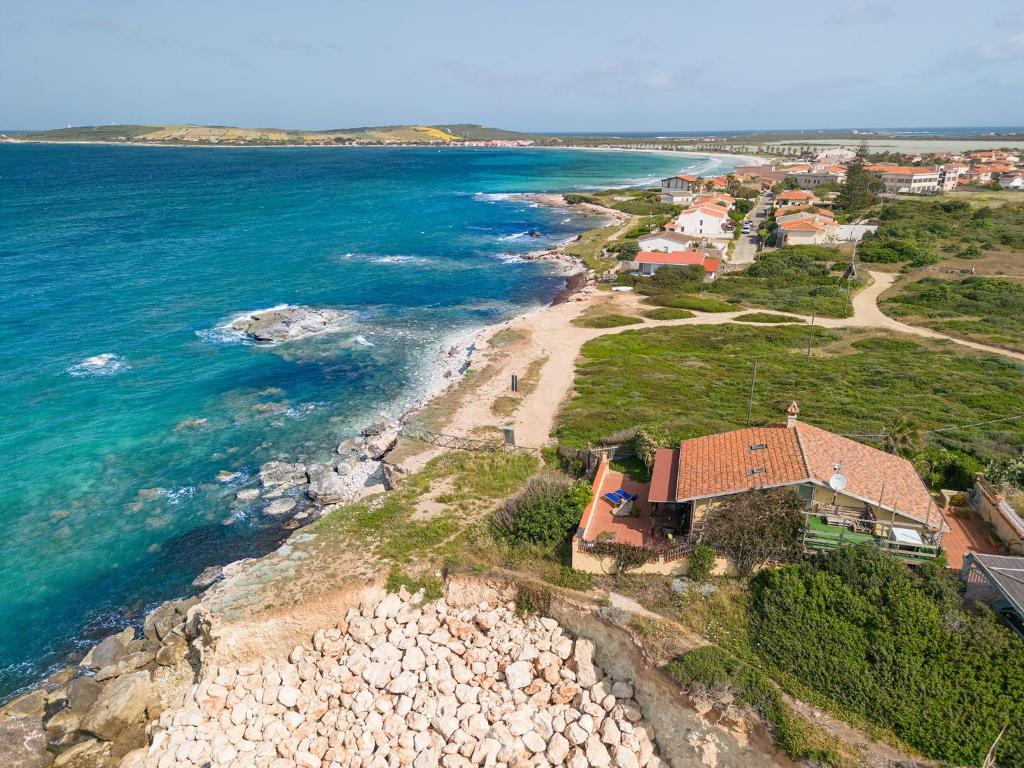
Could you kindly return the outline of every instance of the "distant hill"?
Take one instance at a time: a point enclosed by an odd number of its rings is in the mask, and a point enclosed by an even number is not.
[[[72,127],[43,131],[3,134],[7,141],[88,142],[149,142],[163,144],[223,144],[264,146],[293,144],[300,145],[368,144],[456,144],[468,142],[506,142],[545,143],[549,141],[546,137],[470,124],[374,126],[313,131],[271,128],[244,128],[229,126],[182,125],[117,125]]]

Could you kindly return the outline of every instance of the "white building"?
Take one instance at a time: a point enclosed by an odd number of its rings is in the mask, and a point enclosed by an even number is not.
[[[935,194],[939,192],[939,171],[927,167],[907,166],[898,166],[890,164],[876,164],[865,167],[884,182],[884,191],[889,194]]]
[[[638,238],[637,240],[640,250],[646,252],[662,252],[669,253],[696,250],[707,244],[723,252],[727,245],[728,240],[715,243],[698,235],[687,235],[672,231],[659,231]]]
[[[721,267],[721,257],[711,256],[701,251],[683,251],[671,253],[651,252],[640,252],[629,267],[645,276],[651,276],[660,269],[665,268],[693,266],[702,266],[705,271],[705,280],[712,281],[716,278]]]
[[[1001,188],[1013,190],[1024,190],[1024,171],[1016,171],[1009,173],[1004,173],[1000,175],[998,181]]]
[[[726,209],[716,205],[706,204],[692,207],[677,215],[674,221],[669,223],[668,228],[672,231],[684,234],[693,235],[720,236],[726,234],[730,220]]]

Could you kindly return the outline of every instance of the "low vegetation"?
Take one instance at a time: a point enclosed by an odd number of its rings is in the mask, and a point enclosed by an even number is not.
[[[881,306],[886,314],[916,325],[920,325],[954,336],[1024,352],[1024,284],[997,277],[972,276],[957,280],[927,277],[905,285],[898,293],[884,299]]]
[[[803,323],[804,321],[800,318],[776,314],[757,312],[752,312],[735,317],[732,322],[757,323],[781,324],[790,323]]]
[[[573,325],[580,327],[600,329],[618,327],[643,323],[643,319],[639,317],[607,312],[598,308],[598,311],[592,312],[585,312],[571,321]]]
[[[644,311],[643,316],[649,319],[665,321],[668,320],[676,320],[692,318],[696,316],[693,312],[683,309],[664,307],[655,309]]]
[[[797,400],[807,421],[840,434],[880,435],[875,442],[881,447],[883,430],[896,410],[908,416],[919,432],[1017,415],[1024,400],[1024,365],[1002,357],[971,352],[951,344],[916,340],[870,331],[832,331],[820,327],[725,324],[718,326],[670,326],[626,331],[611,338],[597,338],[584,345],[575,385],[577,394],[562,411],[555,433],[570,447],[596,444],[642,425],[663,429],[669,442],[746,426],[753,364],[758,363],[752,413],[753,424],[778,423],[788,402]],[[968,452],[981,461],[1011,455],[1024,438],[1024,420],[922,435],[925,445]],[[814,352],[807,358],[809,340]]]
[[[859,280],[847,280],[845,273],[850,259],[835,249],[812,245],[784,246],[783,248],[760,254],[755,262],[742,273],[725,275],[712,283],[706,290],[722,296],[731,302],[805,315],[815,312],[820,316],[845,317],[852,315],[849,299],[862,285]]]
[[[583,481],[575,482],[565,476],[553,473],[544,473],[534,477],[515,495],[506,501],[493,517],[493,526],[499,537],[512,544],[529,544],[552,545],[563,540],[577,527],[583,511],[591,496],[590,486]]]
[[[979,765],[1002,729],[1008,727],[997,751],[998,765],[1024,765],[1024,661],[1019,638],[1000,624],[989,610],[969,611],[961,603],[958,580],[945,571],[944,563],[930,563],[911,570],[895,558],[870,546],[844,548],[791,566],[763,571],[754,579],[748,604],[750,642],[757,655],[779,675],[790,676],[828,699],[836,709],[876,722],[927,756],[959,765]]]
[[[705,312],[727,312],[736,311],[739,307],[711,296],[680,293],[660,293],[651,296],[644,301],[647,303],[675,309],[681,309]]]
[[[1024,251],[1024,205],[1012,203],[976,206],[964,199],[943,197],[937,200],[899,200],[884,204],[879,214],[879,230],[872,236],[865,237],[858,249],[858,257],[865,262],[888,263],[903,263],[918,267],[936,263],[946,254],[969,258],[981,258],[986,251]]]

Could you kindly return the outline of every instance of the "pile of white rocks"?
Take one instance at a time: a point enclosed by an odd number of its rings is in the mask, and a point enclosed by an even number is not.
[[[607,678],[592,660],[593,643],[585,639],[572,640],[552,618],[517,618],[512,604],[456,608],[442,600],[424,603],[420,593],[411,597],[403,591],[360,609],[350,609],[336,628],[317,630],[310,644],[296,647],[287,658],[252,662],[235,668],[212,667],[187,695],[179,708],[166,710],[151,728],[151,746],[130,753],[122,764],[126,768],[162,768],[209,765],[213,768],[339,768],[343,766],[436,768],[570,766],[574,768],[662,768],[651,726],[644,719],[629,682]]]

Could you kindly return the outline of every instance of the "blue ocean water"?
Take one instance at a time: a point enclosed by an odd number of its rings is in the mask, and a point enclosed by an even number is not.
[[[154,603],[183,594],[203,567],[269,551],[283,536],[279,522],[231,500],[267,459],[323,456],[386,407],[397,408],[423,386],[446,340],[551,299],[564,282],[550,267],[513,256],[565,239],[595,224],[594,218],[508,198],[507,193],[568,190],[648,181],[681,170],[724,170],[720,160],[619,152],[413,148],[227,149],[36,145],[0,145],[0,287],[4,301],[0,322],[0,570],[0,699],[30,682],[84,644],[117,629]],[[282,304],[325,306],[351,310],[351,327],[343,332],[268,348],[243,343],[217,329],[239,313]]]

